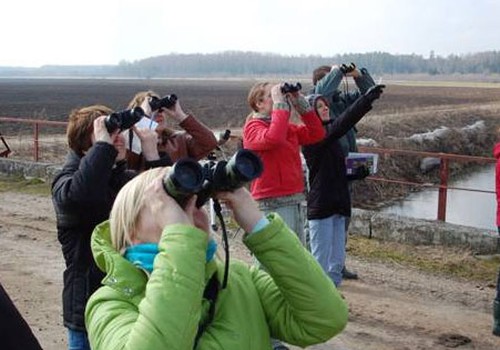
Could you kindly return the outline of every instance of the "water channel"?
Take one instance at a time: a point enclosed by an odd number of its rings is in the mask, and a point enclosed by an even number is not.
[[[477,192],[454,189],[448,189],[447,197],[446,222],[462,225],[493,230],[497,231],[496,222],[496,197],[494,193]],[[426,219],[437,219],[438,195],[438,189],[433,188],[409,195],[407,198],[389,207],[382,209],[381,212],[397,214],[403,216]],[[472,189],[495,192],[495,164],[490,164],[477,171],[463,179],[450,183],[448,186],[468,189]]]

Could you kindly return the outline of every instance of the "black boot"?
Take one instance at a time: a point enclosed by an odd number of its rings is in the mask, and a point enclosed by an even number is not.
[[[497,336],[500,336],[500,302],[499,300],[495,300],[493,306],[493,321],[494,319],[493,328],[493,334]]]
[[[354,272],[349,271],[344,265],[344,267],[342,271],[342,277],[345,279],[357,280],[358,278],[358,274]]]

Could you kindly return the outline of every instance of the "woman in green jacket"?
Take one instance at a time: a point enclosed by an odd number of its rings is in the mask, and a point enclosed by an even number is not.
[[[230,192],[219,193],[217,197],[231,209],[235,220],[245,232],[244,243],[265,267],[264,271],[238,261],[231,261],[226,288],[219,287],[224,275],[224,266],[214,254],[217,244],[210,234],[208,217],[205,211],[195,207],[195,196],[182,208],[163,190],[162,179],[167,172],[165,168],[146,171],[125,185],[116,198],[109,220],[96,228],[92,236],[92,250],[97,264],[106,274],[102,287],[93,294],[86,306],[86,324],[92,349],[97,350],[130,349],[241,349],[256,350],[271,349],[270,337],[303,347],[326,341],[343,330],[347,322],[348,308],[334,285],[314,259],[277,214],[263,215],[247,190],[243,188]]]

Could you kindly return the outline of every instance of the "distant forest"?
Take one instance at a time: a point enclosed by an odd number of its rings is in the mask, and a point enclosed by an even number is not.
[[[307,55],[295,56],[288,56],[266,53],[230,51],[213,54],[171,54],[143,59],[131,62],[123,61],[117,65],[71,66],[48,65],[37,68],[11,67],[0,67],[0,77],[47,76],[103,77],[158,78],[197,77],[239,77],[262,76],[310,76],[312,70],[318,66],[353,62],[362,67],[367,67],[371,73],[379,75],[388,74],[425,74],[432,75],[479,74],[484,75],[500,73],[500,51],[491,51],[461,55],[450,55],[446,57],[436,56],[432,51],[428,58],[416,54],[404,55],[399,55],[382,52],[377,52],[358,54],[345,54],[328,57]]]

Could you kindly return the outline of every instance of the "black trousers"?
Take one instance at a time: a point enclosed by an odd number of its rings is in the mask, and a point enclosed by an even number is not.
[[[2,335],[0,341],[0,348],[7,350],[25,349],[30,350],[41,350],[42,348],[26,322],[12,301],[3,287],[0,282],[0,334]]]

